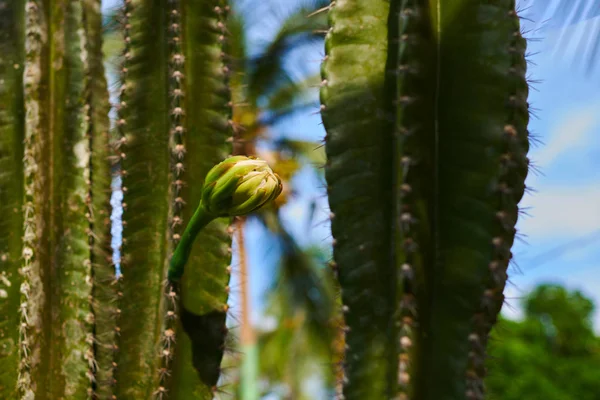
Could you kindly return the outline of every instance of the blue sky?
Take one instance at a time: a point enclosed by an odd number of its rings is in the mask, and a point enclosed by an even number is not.
[[[519,220],[518,229],[527,243],[517,242],[513,251],[519,268],[513,267],[506,293],[508,304],[503,310],[506,315],[517,318],[520,314],[519,299],[537,284],[545,282],[561,283],[572,289],[580,289],[600,307],[600,184],[600,102],[600,95],[597,89],[600,76],[599,67],[586,76],[578,40],[592,27],[600,23],[600,17],[592,18],[560,29],[561,16],[548,20],[554,10],[544,0],[535,2],[523,0],[520,4],[521,8],[532,6],[523,14],[534,22],[524,21],[524,30],[529,31],[527,37],[536,39],[528,43],[529,57],[529,77],[535,81],[528,100],[537,109],[529,127],[543,143],[530,150],[530,157],[542,174],[530,174],[526,183],[536,191],[526,195],[522,203],[530,216]],[[327,218],[329,213],[323,191],[315,174],[306,169],[296,177],[295,184],[300,194],[299,198],[287,205],[283,213],[286,224],[302,244],[328,244],[331,240]],[[257,323],[266,322],[260,315],[263,294],[271,283],[277,253],[263,244],[267,242],[257,224],[251,223],[248,228],[247,242],[253,320]],[[273,135],[285,135],[319,142],[324,136],[319,115],[310,110],[287,121],[273,131]],[[291,55],[288,65],[304,65],[312,72],[318,71],[319,61],[323,55],[322,46],[313,46]],[[250,30],[250,36],[258,47],[273,31],[272,27],[261,25],[260,29]],[[318,201],[317,213],[312,229],[306,229],[310,201]],[[600,332],[600,312],[595,312],[595,327]],[[281,6],[285,0],[270,0],[267,4]],[[117,1],[107,1],[104,7],[109,7]],[[559,39],[567,46],[555,46]],[[567,244],[568,251],[559,249]]]

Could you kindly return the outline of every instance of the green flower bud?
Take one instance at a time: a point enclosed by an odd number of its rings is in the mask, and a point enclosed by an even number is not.
[[[279,176],[272,171],[265,161],[254,157],[236,156],[227,159],[212,168],[206,176],[202,197],[202,204],[208,213],[217,216],[238,216],[251,213],[274,199],[281,193],[282,185]]]

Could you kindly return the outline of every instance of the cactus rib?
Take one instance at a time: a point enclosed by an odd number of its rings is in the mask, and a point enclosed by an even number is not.
[[[47,386],[45,377],[48,371],[38,372],[41,359],[49,360],[49,346],[44,346],[43,313],[46,289],[43,280],[42,265],[47,263],[43,253],[38,252],[37,242],[47,243],[44,226],[39,223],[45,219],[43,205],[49,201],[46,188],[43,184],[46,179],[44,170],[40,167],[44,143],[43,121],[47,119],[46,108],[40,93],[43,67],[42,59],[47,39],[47,26],[41,3],[36,1],[27,1],[25,15],[25,38],[24,97],[26,113],[25,118],[24,152],[23,165],[25,173],[24,179],[22,268],[22,273],[20,314],[21,313],[19,348],[21,361],[19,367],[18,387],[21,398],[30,398],[35,396],[36,385]]]
[[[184,57],[182,49],[182,36],[181,5],[179,0],[170,0],[166,11],[168,15],[168,36],[169,42],[168,63],[169,67],[168,74],[169,115],[170,119],[169,148],[171,154],[170,165],[172,172],[170,176],[169,189],[170,206],[169,211],[169,234],[167,254],[171,254],[182,237],[181,233],[182,219],[182,212],[185,202],[181,196],[181,190],[184,183],[182,176],[185,170],[184,163],[185,147],[184,143],[185,125],[184,120],[186,111],[184,99],[185,93],[184,82]],[[177,303],[179,299],[178,287],[168,276],[163,295],[163,308],[162,357],[159,371],[159,386],[154,393],[155,398],[162,399],[169,385],[175,341],[180,333],[176,330]],[[164,262],[169,262],[168,257]]]
[[[228,69],[224,61],[223,46],[226,39],[225,22],[229,9],[225,1],[211,0],[203,2],[182,2],[183,49],[185,62],[185,109],[194,111],[187,114],[185,120],[186,181],[190,183],[182,188],[181,196],[187,204],[196,206],[201,202],[203,182],[209,170],[231,153],[231,146],[227,141],[231,133],[230,114],[230,95],[227,85]],[[231,242],[228,218],[217,218],[198,234],[197,243],[201,244],[192,249],[181,283],[180,313],[183,331],[175,346],[176,357],[169,395],[174,399],[186,399],[190,398],[211,399],[216,391],[225,344],[228,286],[230,276]],[[182,214],[182,221],[190,221],[195,211],[194,207],[186,207]]]
[[[111,257],[110,214],[109,192],[111,172],[108,157],[109,144],[108,127],[108,93],[102,57],[102,21],[100,9],[100,0],[82,0],[84,31],[86,38],[87,65],[86,72],[86,101],[88,128],[87,135],[91,151],[89,163],[89,178],[91,182],[87,200],[91,236],[89,240],[91,248],[90,261],[92,277],[92,310],[94,317],[93,340],[93,362],[89,362],[93,368],[92,393],[100,398],[109,398],[112,394],[111,386],[113,357],[110,347],[113,343],[115,330],[113,303],[117,294],[112,283],[115,272]],[[92,360],[88,355],[88,360]]]
[[[165,12],[167,0],[125,0],[127,24],[125,40],[128,48],[124,56],[127,63],[122,72],[127,75],[122,83],[120,116],[117,124],[124,135],[126,156],[120,160],[123,190],[123,239],[121,263],[123,278],[120,284],[123,293],[119,311],[119,348],[128,350],[117,352],[115,361],[118,366],[115,372],[116,386],[113,394],[121,400],[151,398],[159,386],[159,377],[156,372],[160,367],[163,355],[160,345],[164,331],[163,321],[164,299],[161,295],[169,243],[167,224],[171,192],[169,188],[169,124],[167,45],[168,20]]]
[[[22,353],[19,344],[23,345],[20,330],[22,314],[18,312],[21,301],[20,290],[23,278],[20,272],[22,248],[21,241],[23,234],[24,164],[23,160],[24,122],[23,91],[24,42],[25,38],[24,20],[25,2],[21,0],[0,0],[0,55],[0,101],[0,214],[4,217],[0,218],[0,364],[0,398],[13,399],[18,397],[16,386]]]

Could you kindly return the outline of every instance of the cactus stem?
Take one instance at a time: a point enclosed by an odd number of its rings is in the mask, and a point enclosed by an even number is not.
[[[184,59],[182,44],[183,40],[182,33],[181,5],[179,0],[169,0],[166,11],[168,20],[167,24],[169,45],[168,51],[169,67],[168,93],[170,98],[170,131],[169,144],[171,155],[171,168],[172,172],[169,197],[173,199],[169,208],[169,217],[171,229],[167,252],[171,253],[181,240],[187,240],[186,231],[182,236],[183,217],[182,212],[185,202],[181,196],[181,191],[186,182],[181,181],[181,176],[184,172],[185,144],[184,136],[185,132],[185,87],[183,83]],[[176,325],[177,305],[179,301],[179,288],[177,284],[172,283],[169,269],[169,280],[165,286],[163,306],[163,320],[164,332],[161,339],[163,349],[169,350],[162,353],[160,371],[167,371],[164,373],[160,372],[158,382],[160,387],[155,393],[155,398],[162,398],[165,392],[161,391],[160,388],[168,387],[171,374],[173,352],[171,348],[176,339]]]
[[[100,210],[94,210],[94,192],[92,183],[93,175],[93,160],[91,156],[94,143],[94,129],[93,120],[95,111],[92,102],[92,91],[90,58],[88,41],[89,37],[87,14],[83,1],[79,1],[81,24],[78,30],[80,48],[79,50],[85,82],[82,95],[83,99],[82,114],[82,127],[87,143],[86,152],[88,156],[87,164],[83,171],[83,177],[88,188],[85,200],[86,217],[88,222],[88,245],[89,257],[87,263],[86,279],[90,286],[88,299],[90,314],[90,328],[87,340],[89,347],[84,357],[88,362],[88,376],[89,380],[88,399],[92,399],[95,395],[96,381],[96,374],[98,370],[98,364],[95,357],[96,339],[94,335],[96,330],[96,312],[94,304],[95,285],[94,266],[93,268],[95,242],[99,239],[94,233],[94,214]]]
[[[132,0],[124,0],[121,11],[121,29],[123,33],[123,46],[121,60],[119,102],[113,107],[117,114],[116,129],[116,140],[112,146],[116,153],[114,157],[116,162],[119,166],[115,175],[121,178],[121,190],[123,194],[127,192],[126,179],[127,173],[122,163],[127,157],[127,146],[129,142],[125,129],[128,105],[129,84],[127,80],[132,51],[131,46],[131,29],[130,18],[132,11]],[[120,325],[121,313],[121,304],[123,296],[123,289],[124,275],[116,273],[116,262],[112,262],[115,269],[115,274],[112,278],[112,293],[117,295],[112,297],[111,323],[115,325],[112,330],[105,332],[106,338],[101,345],[111,350],[112,360],[107,368],[102,387],[105,395],[115,400],[117,399],[116,391],[117,381],[116,376],[118,368],[117,356],[119,352],[121,331]],[[121,268],[127,264],[126,257],[121,254]],[[121,225],[126,227],[127,221],[122,217]],[[122,202],[122,208],[126,209],[126,204]],[[121,243],[126,243],[125,237]],[[121,245],[118,251],[122,251]]]

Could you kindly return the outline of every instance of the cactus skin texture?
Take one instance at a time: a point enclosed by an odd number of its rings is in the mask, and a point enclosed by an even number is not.
[[[0,95],[0,216],[0,291],[0,399],[17,399],[16,386],[20,358],[18,349],[20,314],[19,314],[21,276],[19,272],[21,260],[23,221],[21,210],[23,202],[24,177],[22,160],[24,132],[23,127],[24,119],[23,94],[24,32],[23,20],[25,8],[24,1],[0,0],[0,55]]]
[[[528,87],[525,77],[525,44],[512,0],[390,0],[335,0],[329,10],[331,29],[327,35],[321,94],[328,160],[326,170],[334,240],[334,264],[341,285],[347,329],[346,374],[343,392],[346,399],[478,400],[483,398],[484,360],[488,334],[501,307],[520,201],[528,168]]]
[[[112,396],[112,369],[114,337],[115,303],[114,299],[118,296],[114,280],[114,267],[112,257],[111,238],[110,201],[111,167],[109,159],[109,110],[108,93],[102,54],[102,29],[101,0],[82,0],[84,27],[87,37],[87,73],[89,77],[86,90],[87,103],[89,149],[92,149],[90,157],[90,176],[91,184],[89,196],[90,229],[94,234],[90,239],[91,250],[90,263],[92,267],[93,291],[92,311],[94,315],[94,341],[95,377],[94,394],[101,399]]]
[[[119,148],[123,195],[123,240],[121,262],[122,278],[120,284],[122,296],[119,302],[118,337],[114,361],[117,367],[114,373],[115,384],[114,393],[117,399],[152,399],[152,393],[160,387],[157,371],[160,367],[161,359],[160,341],[164,331],[162,314],[165,300],[161,295],[164,277],[164,267],[170,244],[168,225],[169,208],[171,203],[169,141],[170,122],[168,98],[167,37],[167,1],[126,0],[123,12],[126,16],[124,33],[125,49],[117,126],[125,141]]]

